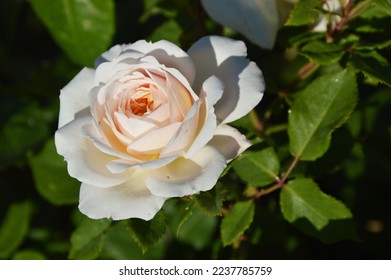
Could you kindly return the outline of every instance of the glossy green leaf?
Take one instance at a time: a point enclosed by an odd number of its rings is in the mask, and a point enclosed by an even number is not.
[[[327,65],[335,63],[339,61],[342,57],[344,53],[344,48],[340,45],[329,43],[325,43],[321,41],[312,41],[305,45],[299,52],[309,59],[321,65]]]
[[[286,24],[287,25],[291,26],[295,26],[311,24],[315,23],[320,13],[319,11],[321,10],[322,6],[322,2],[318,0],[299,0],[295,5]]]
[[[103,241],[105,233],[111,223],[111,219],[105,219],[95,220],[85,217],[81,223],[71,235],[71,247],[69,255],[69,259],[96,259],[100,253],[102,249],[103,245]]]
[[[222,241],[224,246],[227,246],[235,242],[250,226],[253,220],[255,206],[253,200],[249,200],[244,202],[237,202],[231,210],[227,214],[223,219],[221,225],[221,235]]]
[[[152,220],[148,221],[143,221],[145,220],[133,218],[128,221],[128,226],[131,233],[133,237],[141,249],[144,254],[148,249],[157,242],[163,237],[166,231],[166,225],[167,225],[165,213],[163,211],[159,211]]]
[[[322,192],[317,185],[317,184],[310,179],[304,178],[291,180],[282,190],[280,194],[280,202],[281,210],[285,219],[289,222],[292,223],[301,218],[305,218],[319,231],[329,224],[330,220],[338,220],[349,219],[353,216],[350,211],[343,203],[332,197]]]
[[[70,177],[67,171],[66,163],[62,157],[57,154],[53,139],[50,139],[46,144],[42,151],[38,155],[29,157],[29,162],[31,166],[36,187],[41,196],[42,196],[54,205],[62,205],[73,204],[77,202],[79,197],[79,189],[80,183],[76,180]]]
[[[6,214],[5,217],[1,217],[2,219],[2,223],[0,229],[0,258],[8,258],[11,253],[18,248],[23,241],[28,231],[30,223],[30,219],[32,214],[32,209],[31,205],[28,201],[24,201],[26,202],[14,203],[10,205]]]
[[[223,202],[226,198],[228,196],[229,192],[223,185],[218,183],[212,190],[206,192],[202,192],[199,194],[195,196],[196,201],[197,203],[198,209],[200,209],[204,214],[212,216],[221,215]]]
[[[237,160],[234,164],[234,169],[242,180],[249,183],[254,186],[265,186],[275,181],[280,169],[280,165],[279,160],[273,148],[271,146],[260,151],[254,152],[251,151],[247,152]]]
[[[383,83],[391,87],[391,76],[390,65],[388,61],[382,56],[374,51],[370,53],[356,53],[350,57],[350,64],[356,69],[361,72],[366,76],[372,79],[377,83]]]
[[[309,85],[302,91],[298,93],[290,112],[288,119],[288,133],[290,141],[290,150],[293,155],[303,160],[314,160],[320,157],[326,152],[329,147],[331,134],[333,130],[337,128],[345,122],[352,112],[357,102],[357,87],[354,73],[348,69],[343,71],[323,76],[317,79]]]
[[[75,0],[49,1],[45,0],[29,0],[35,12],[48,29],[54,39],[57,43],[75,63],[88,66],[92,66],[95,59],[108,48],[113,36],[115,27],[114,12],[114,2],[111,0],[85,0],[81,1]]]

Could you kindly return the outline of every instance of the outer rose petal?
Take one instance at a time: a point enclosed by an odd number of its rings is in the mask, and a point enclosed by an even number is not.
[[[251,146],[251,142],[243,135],[236,129],[226,124],[221,124],[223,125],[218,126],[216,130],[215,135],[211,141],[207,144],[214,147],[222,153],[225,157],[227,161],[230,161],[242,153]]]
[[[218,22],[235,30],[241,33],[251,40],[254,43],[264,48],[269,49],[273,47],[279,25],[279,17],[275,0],[202,0],[202,4],[209,15]]]
[[[60,102],[59,127],[61,127],[70,122],[75,118],[75,114],[89,106],[88,98],[89,92],[93,86],[94,76],[95,70],[87,68],[83,68],[61,91],[60,96]]]
[[[119,56],[119,55],[126,46],[127,45],[123,44],[121,45],[116,45],[112,47],[107,51],[105,52],[95,60],[95,68],[99,66],[101,63],[111,61],[115,58]]]
[[[155,196],[145,187],[144,179],[144,175],[137,173],[129,180],[121,185],[108,188],[99,188],[83,183],[80,192],[80,200],[79,207],[80,211],[89,217],[94,219],[107,218],[111,218],[114,220],[118,220],[132,218],[140,218],[146,220],[152,219],[156,213],[160,210],[166,198]]]
[[[215,110],[216,115],[221,122],[226,123],[233,121],[242,117],[257,105],[262,98],[265,86],[262,74],[256,64],[246,59],[246,47],[243,42],[217,36],[203,37],[191,47],[188,52],[195,63],[197,71],[197,75],[194,87],[197,93],[201,87],[202,82],[212,75],[216,75],[225,84],[223,96],[215,106]]]
[[[219,151],[214,148],[206,146],[199,151],[195,156],[189,159],[180,158],[166,166],[156,170],[151,170],[146,179],[146,184],[151,193],[158,196],[167,197],[178,197],[195,194],[201,191],[208,191],[214,186],[226,166],[226,161],[223,155]]]
[[[195,76],[195,68],[193,62],[186,52],[174,44],[170,42],[163,40],[153,43],[149,43],[144,40],[140,40],[132,44],[127,45],[124,49],[124,52],[133,51],[141,52],[147,55],[155,57],[160,63],[165,65],[166,67],[178,69],[187,79],[190,84],[192,84],[194,80]]]
[[[130,171],[119,174],[113,174],[107,169],[106,165],[115,158],[101,151],[88,139],[83,136],[82,131],[82,127],[92,122],[92,116],[85,114],[57,130],[55,134],[55,141],[57,152],[61,155],[63,155],[68,164],[68,173],[73,177],[85,183],[101,187],[109,187],[120,184],[126,181]]]

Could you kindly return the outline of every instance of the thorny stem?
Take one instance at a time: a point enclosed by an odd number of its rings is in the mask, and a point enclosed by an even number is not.
[[[276,179],[277,183],[272,186],[268,188],[265,188],[255,191],[252,196],[254,200],[261,198],[263,196],[273,192],[284,187],[285,185],[285,183],[288,178],[290,174],[293,170],[299,161],[300,159],[299,157],[295,157],[294,159],[285,173],[282,174],[282,178],[278,177]]]

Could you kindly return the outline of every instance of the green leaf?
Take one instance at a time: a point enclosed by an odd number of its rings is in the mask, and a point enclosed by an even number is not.
[[[49,130],[41,110],[37,105],[33,103],[13,115],[7,121],[0,131],[0,141],[3,145],[0,145],[0,163],[9,161],[16,158],[20,158],[26,156],[27,152],[41,143],[49,134]]]
[[[356,69],[362,72],[366,76],[372,79],[377,83],[383,83],[391,87],[391,78],[390,65],[388,61],[382,56],[374,51],[370,53],[355,53],[351,56],[350,60],[350,64]]]
[[[155,29],[154,31],[147,39],[154,42],[164,39],[178,45],[180,44],[180,37],[182,34],[182,29],[180,25],[174,20],[169,20],[164,23]]]
[[[304,178],[289,181],[288,183],[282,190],[280,194],[280,202],[281,210],[285,219],[289,222],[292,223],[301,218],[305,218],[319,231],[326,227],[331,220],[338,220],[349,219],[353,216],[350,211],[343,203],[332,197],[323,193],[319,188],[316,183],[310,179]]]
[[[140,247],[143,253],[144,253],[153,245],[161,239],[164,235],[166,231],[166,227],[167,223],[166,221],[166,217],[163,211],[159,211],[151,221],[145,221],[141,219],[130,219],[128,223],[129,229],[133,237],[137,243]]]
[[[70,177],[67,171],[66,163],[61,156],[57,154],[53,138],[52,140],[51,138],[46,144],[41,153],[35,156],[29,156],[29,163],[32,169],[35,185],[40,195],[55,205],[62,205],[73,204],[77,202],[79,197],[79,187],[80,183],[76,180]]]
[[[385,11],[387,11],[388,14],[391,15],[391,0],[374,0],[375,3],[381,8]]]
[[[340,72],[323,76],[317,79],[309,85],[302,91],[298,93],[290,112],[288,119],[288,133],[290,141],[290,150],[293,155],[303,160],[315,160],[323,155],[329,147],[331,134],[333,130],[337,128],[346,121],[352,112],[357,102],[357,87],[354,73],[347,69]]]
[[[299,0],[295,5],[291,12],[290,16],[286,24],[286,25],[291,26],[297,26],[311,24],[315,23],[320,13],[319,11],[322,9],[322,1],[316,0]]]
[[[223,245],[227,246],[233,243],[248,229],[251,224],[253,219],[255,206],[252,200],[249,200],[244,202],[237,202],[231,210],[227,214],[223,219],[221,225],[221,234]]]
[[[221,215],[223,202],[226,198],[228,195],[228,190],[221,184],[217,184],[213,189],[207,192],[202,192],[198,195],[194,196],[198,207],[204,214],[212,216]]]
[[[210,243],[213,237],[217,224],[217,218],[210,216],[206,216],[195,208],[192,208],[187,211],[186,219],[183,219],[178,227],[177,234],[177,238],[179,241],[190,245],[197,250],[201,250],[207,247]]]
[[[71,247],[69,255],[69,259],[96,259],[99,255],[102,249],[103,245],[103,241],[106,230],[109,228],[111,221],[110,219],[105,219],[95,220],[85,217],[85,218],[72,234],[71,237]]]
[[[14,203],[10,205],[1,225],[0,230],[0,258],[8,258],[12,252],[18,248],[23,241],[28,231],[32,212],[32,208],[30,202],[27,201],[19,203]]]
[[[45,260],[46,258],[41,252],[33,250],[22,250],[24,251],[19,251],[14,254],[12,259],[15,260]]]
[[[127,221],[121,221],[110,227],[105,235],[104,244],[102,252],[98,258],[105,259],[127,260],[154,259],[160,259],[164,258],[165,248],[166,242],[162,241],[157,243],[150,248],[144,255],[140,248],[132,236],[129,230],[127,225]]]
[[[247,152],[237,160],[235,161],[234,165],[234,169],[242,180],[249,183],[254,186],[266,186],[274,181],[278,175],[280,169],[280,165],[279,160],[273,148],[271,146],[260,151],[254,152]]]
[[[318,41],[312,41],[305,45],[299,52],[309,59],[321,65],[327,65],[335,63],[339,61],[342,57],[344,53],[344,48],[340,45]]]
[[[45,0],[29,0],[35,12],[48,29],[54,39],[57,43],[75,63],[88,66],[92,66],[96,57],[106,50],[113,36],[115,27],[114,8],[114,2],[111,0],[85,0],[81,1],[75,0],[49,1]]]

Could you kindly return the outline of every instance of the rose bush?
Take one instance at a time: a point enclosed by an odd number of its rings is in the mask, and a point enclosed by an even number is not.
[[[159,211],[166,199],[194,194],[212,189],[228,162],[244,151],[251,144],[242,134],[227,124],[245,115],[258,104],[263,95],[264,85],[262,74],[256,64],[248,60],[244,43],[222,37],[213,36],[200,39],[186,52],[170,42],[162,41],[151,43],[141,40],[132,44],[115,46],[96,60],[96,69],[85,68],[67,85],[61,90],[60,101],[59,128],[55,135],[56,151],[67,160],[69,174],[81,182],[79,210],[91,218],[111,218],[115,220],[135,217],[149,220]]]

